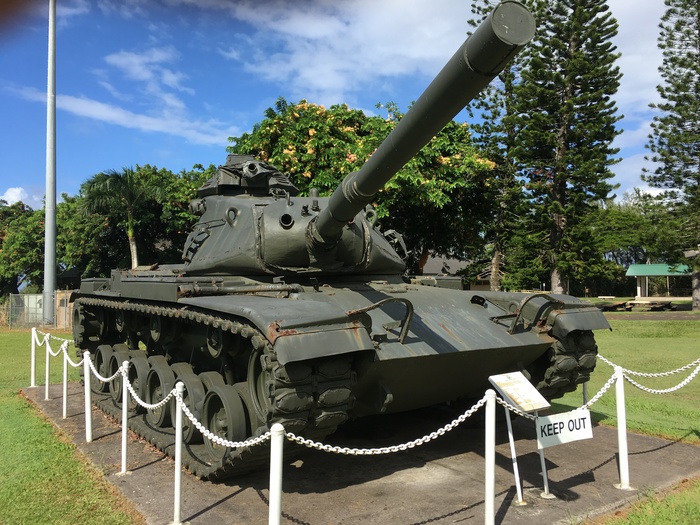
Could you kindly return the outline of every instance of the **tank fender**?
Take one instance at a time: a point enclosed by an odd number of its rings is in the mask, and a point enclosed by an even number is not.
[[[202,308],[214,312],[222,312],[246,319],[262,332],[272,345],[281,364],[320,357],[370,350],[374,351],[374,345],[365,327],[358,321],[351,321],[345,311],[330,303],[313,301],[300,302],[292,299],[255,296],[210,296],[179,298],[178,304]]]
[[[571,332],[577,330],[585,330],[612,329],[602,312],[598,308],[587,308],[561,310],[555,309],[549,314],[547,323],[551,328],[551,334],[558,339],[562,340]]]
[[[282,365],[292,362],[306,360],[321,357],[366,351],[374,351],[374,346],[363,326],[350,329],[330,330],[325,329],[321,331],[289,334],[276,339],[274,346],[278,361]]]

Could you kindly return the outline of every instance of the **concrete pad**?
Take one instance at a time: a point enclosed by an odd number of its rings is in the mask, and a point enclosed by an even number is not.
[[[463,425],[425,445],[394,454],[378,456],[343,456],[310,449],[298,459],[285,462],[282,499],[283,523],[309,524],[371,524],[484,523],[484,448],[483,409]],[[525,505],[518,506],[505,421],[502,417],[497,429],[496,476],[496,523],[501,525],[556,523],[569,524],[614,510],[648,492],[665,489],[684,479],[700,477],[700,447],[628,433],[631,492],[614,488],[619,479],[617,461],[617,430],[599,425],[593,428],[593,439],[551,447],[545,451],[550,491],[556,499],[541,498],[543,484],[533,422],[519,417],[513,421],[519,470],[523,481]],[[127,452],[129,474],[121,476],[121,430],[117,422],[93,408],[93,443],[85,442],[83,394],[81,385],[72,382],[68,389],[67,419],[62,418],[62,385],[50,385],[50,401],[44,401],[44,387],[25,388],[22,392],[102,470],[110,481],[130,499],[149,524],[165,524],[173,522],[174,480],[174,461],[131,435]],[[269,471],[251,473],[222,483],[204,482],[188,474],[183,475],[181,519],[192,524],[267,524]],[[388,447],[417,439],[452,421],[469,406],[431,408],[398,415],[368,418],[347,425],[326,440],[329,444],[357,448]],[[286,441],[285,448],[298,446]]]

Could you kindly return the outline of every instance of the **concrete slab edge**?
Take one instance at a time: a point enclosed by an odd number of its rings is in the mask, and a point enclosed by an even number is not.
[[[640,501],[647,498],[639,496],[641,491],[646,492],[647,489],[637,489],[629,493],[630,495],[617,501],[586,513],[572,516],[557,521],[552,525],[571,525],[584,524],[588,519],[601,517],[614,512],[622,508],[629,506],[636,501]],[[652,494],[657,495],[670,491],[684,480],[694,480],[700,478],[700,469],[688,475],[681,476],[661,485],[655,489],[647,488]]]

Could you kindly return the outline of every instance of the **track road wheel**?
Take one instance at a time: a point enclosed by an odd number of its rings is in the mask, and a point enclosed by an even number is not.
[[[110,360],[114,352],[110,345],[100,345],[96,351],[94,359],[94,367],[98,374],[103,377],[109,377],[109,366]],[[91,378],[91,385],[94,391],[103,393],[109,390],[109,382],[103,382],[96,378]]]
[[[124,361],[129,361],[129,352],[125,349],[116,350],[117,345],[115,345],[115,350],[109,359],[108,373],[110,377],[116,374],[119,369],[122,365]],[[123,387],[123,374],[119,374],[109,382],[109,389],[112,399],[117,407],[122,407]]]
[[[130,352],[130,365],[128,378],[131,385],[136,394],[141,400],[145,401],[146,397],[146,388],[147,378],[150,368],[145,352],[138,350],[134,350]],[[141,413],[145,410],[130,393],[128,400],[128,409],[130,413]]]
[[[146,390],[146,402],[149,404],[156,404],[163,400],[171,391],[174,387],[175,383],[175,379],[174,374],[164,356],[153,356],[148,359],[151,367],[147,377]],[[155,409],[147,410],[146,418],[149,423],[157,427],[164,427],[170,425],[170,413],[169,406],[165,405]]]
[[[183,400],[188,409],[197,421],[202,422],[201,417],[205,394],[205,388],[198,376],[193,371],[191,365],[184,363],[178,363],[171,366],[176,378],[176,384],[181,381],[184,385]],[[202,435],[186,415],[183,412],[183,440],[189,444],[202,442]],[[175,421],[176,410],[179,408],[176,399],[171,402],[171,421]]]
[[[209,391],[212,387],[217,386],[225,386],[226,384],[223,378],[219,373],[211,371],[207,371],[199,374],[198,376],[202,382],[205,389],[205,391]]]
[[[224,386],[214,386],[207,393],[204,400],[203,413],[205,425],[210,432],[218,437],[235,442],[245,440],[248,423],[243,403],[236,389],[230,385]],[[207,450],[213,459],[217,461],[222,461],[226,455],[228,448],[217,444],[205,436],[204,440]]]

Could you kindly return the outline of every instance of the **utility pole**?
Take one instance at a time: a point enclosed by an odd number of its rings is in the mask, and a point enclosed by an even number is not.
[[[54,325],[55,309],[56,269],[56,125],[55,121],[56,109],[56,77],[55,72],[56,62],[55,37],[56,13],[56,0],[49,0],[48,60],[47,105],[46,152],[45,224],[45,252],[43,298],[43,320],[44,324]]]

